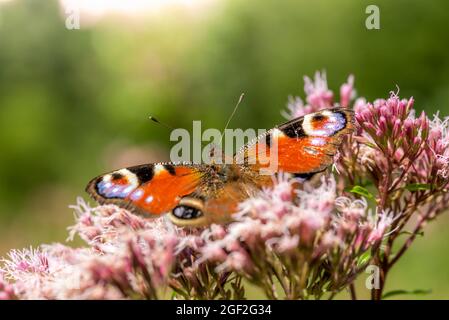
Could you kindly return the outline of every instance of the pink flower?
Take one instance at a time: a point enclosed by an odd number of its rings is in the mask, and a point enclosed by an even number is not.
[[[347,82],[340,87],[340,105],[343,107],[349,107],[350,101],[355,97],[354,84],[354,76],[351,74],[348,78]]]
[[[304,90],[306,94],[306,105],[300,97],[294,97],[290,96],[288,99],[287,108],[288,112],[281,112],[287,119],[291,119],[303,116],[310,113],[334,106],[334,93],[328,89],[326,74],[324,71],[322,73],[316,72],[313,80],[306,76],[304,78]],[[353,87],[354,81],[354,76],[350,75],[346,83],[341,86],[340,91],[340,105],[343,107],[349,107],[349,103],[355,96],[355,91]]]
[[[276,251],[280,252],[281,253],[286,253],[291,252],[297,249],[299,244],[300,236],[296,235],[290,236],[285,235],[278,239],[278,240],[276,244]]]
[[[202,251],[203,259],[200,261],[205,261],[207,260],[215,262],[222,262],[227,259],[227,254],[223,248],[221,243],[212,243],[204,248]]]
[[[344,218],[351,221],[357,222],[366,217],[367,210],[368,206],[367,202],[365,198],[354,200],[347,197],[340,197],[335,200],[335,204],[337,208]]]
[[[16,299],[16,295],[15,294],[13,285],[9,284],[8,282],[4,281],[3,277],[0,272],[0,300],[11,300]]]
[[[424,113],[418,118],[414,118],[413,105],[414,101],[412,98],[408,100],[400,98],[392,92],[388,100],[377,99],[373,104],[358,102],[355,108],[357,121],[361,127],[366,133],[366,137],[374,143],[389,156],[393,158],[399,149],[407,157],[412,158],[416,155],[423,142],[427,136],[429,125]]]
[[[306,100],[309,105],[313,107],[321,109],[331,107],[333,103],[333,92],[328,89],[326,75],[325,71],[321,73],[316,71],[315,76],[313,82],[309,77],[305,76],[304,79],[305,83],[304,90],[307,96]]]
[[[7,277],[16,278],[20,278],[22,274],[30,273],[37,273],[44,274],[50,271],[49,259],[46,253],[35,249],[29,248],[31,249],[17,250],[11,250],[8,255],[8,259],[3,259],[4,267],[3,272]]]
[[[342,238],[341,238],[334,233],[334,231],[329,231],[325,233],[324,234],[322,238],[321,244],[323,251],[324,252],[328,250],[333,248],[342,247],[343,243]]]
[[[253,264],[251,260],[251,259],[246,252],[242,251],[233,251],[228,255],[226,259],[221,265],[217,267],[217,271],[232,270],[240,270],[240,272],[249,272],[252,270]]]
[[[372,230],[368,237],[367,242],[373,244],[381,241],[387,234],[388,229],[390,228],[394,220],[395,220],[400,216],[394,217],[394,213],[383,212],[379,214],[378,214],[376,218],[372,221]]]
[[[433,166],[437,171],[437,175],[439,175],[442,179],[447,180],[449,176],[449,117],[442,119],[439,118],[438,113],[430,123],[429,144],[428,142],[429,151],[427,154],[427,166]]]

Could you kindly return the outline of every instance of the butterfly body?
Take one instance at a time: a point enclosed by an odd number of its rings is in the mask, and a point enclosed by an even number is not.
[[[171,163],[146,164],[117,170],[97,177],[89,182],[86,191],[101,204],[114,204],[146,217],[157,217],[168,212],[171,221],[180,226],[197,226],[230,221],[232,213],[236,212],[240,202],[254,195],[264,187],[270,186],[273,180],[271,174],[279,172],[287,172],[306,177],[324,170],[331,164],[344,135],[354,131],[352,111],[340,108],[335,108],[321,111],[294,119],[270,130],[247,145],[233,157],[231,163],[226,164],[216,163],[207,164]]]

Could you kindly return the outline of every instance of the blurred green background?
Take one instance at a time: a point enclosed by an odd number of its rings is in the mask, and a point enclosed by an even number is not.
[[[188,0],[155,1],[144,10],[131,11],[126,6],[109,14],[103,14],[101,5],[81,11],[80,30],[68,30],[65,25],[67,15],[61,3],[55,0],[0,0],[0,257],[11,248],[20,248],[45,242],[64,241],[67,235],[66,227],[74,222],[72,212],[67,205],[75,203],[77,195],[86,198],[84,186],[94,175],[123,166],[168,159],[170,143],[167,130],[149,123],[148,116],[152,114],[176,127],[191,128],[192,120],[203,120],[203,127],[222,128],[241,92],[246,92],[245,99],[230,128],[268,128],[284,120],[281,115],[289,95],[302,95],[303,75],[312,76],[316,70],[326,70],[330,87],[337,91],[350,73],[355,74],[357,93],[370,99],[385,97],[399,85],[401,96],[415,96],[417,109],[432,113],[440,109],[443,116],[449,114],[449,2],[444,0],[426,1],[332,1]],[[428,227],[424,238],[420,238],[391,274],[389,289],[432,289],[432,294],[418,298],[449,298],[449,255],[447,248],[449,220],[447,214]],[[367,30],[365,9],[370,3],[380,7],[380,30]],[[130,8],[136,2],[123,0]],[[255,291],[251,297],[261,297]],[[107,1],[93,1],[104,5]]]

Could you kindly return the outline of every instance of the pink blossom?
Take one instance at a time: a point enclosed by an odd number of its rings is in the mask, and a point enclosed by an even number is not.
[[[290,236],[284,235],[276,241],[276,250],[281,253],[286,253],[291,252],[297,249],[299,244],[299,239],[301,238],[297,235]]]
[[[14,287],[3,279],[3,277],[0,272],[0,300],[11,300],[16,299],[16,296],[14,292]]]
[[[367,239],[368,243],[375,243],[381,241],[387,234],[388,229],[390,228],[392,224],[395,219],[393,213],[383,212],[379,214],[378,214],[374,221],[372,223],[372,230]]]
[[[313,82],[309,77],[305,76],[304,79],[305,84],[304,86],[304,90],[307,96],[306,100],[309,105],[313,107],[322,109],[323,108],[327,108],[332,106],[333,100],[333,92],[328,89],[326,75],[325,71],[321,73],[316,71],[315,76]]]
[[[15,277],[19,278],[21,274],[32,273],[37,273],[44,274],[50,271],[49,259],[46,253],[39,250],[34,249],[30,248],[31,249],[17,250],[11,250],[8,255],[8,259],[3,259],[5,267],[3,272],[10,277]]]
[[[306,76],[304,78],[304,90],[306,94],[306,105],[300,97],[294,97],[290,96],[288,99],[287,108],[288,112],[281,112],[286,118],[291,119],[303,116],[310,113],[334,106],[334,93],[329,89],[327,84],[326,73],[324,72],[316,72],[313,80]],[[355,91],[353,87],[354,81],[354,76],[350,75],[346,83],[341,86],[340,91],[340,105],[343,107],[348,107],[351,100],[355,98]]]
[[[348,78],[347,82],[343,84],[340,88],[340,105],[343,107],[349,107],[350,101],[355,97],[354,86],[354,76],[350,75]]]
[[[250,272],[253,266],[251,259],[245,251],[233,251],[228,255],[226,260],[219,266],[217,267],[217,271],[230,270],[240,270],[240,272]]]
[[[304,105],[304,103],[300,97],[294,97],[290,96],[288,99],[287,106],[287,112],[283,111],[282,114],[285,118],[290,119],[291,119],[303,116],[309,113],[311,113],[315,111],[312,107],[308,105]]]

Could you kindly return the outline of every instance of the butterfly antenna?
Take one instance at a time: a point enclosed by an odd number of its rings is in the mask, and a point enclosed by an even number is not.
[[[162,122],[153,116],[149,116],[149,119],[159,125],[160,125],[169,130],[175,130],[175,128],[163,122]],[[200,140],[196,139],[194,140],[198,142],[202,145],[204,143]]]
[[[171,126],[165,123],[160,121],[156,118],[152,116],[149,116],[149,119],[158,124],[168,129],[173,130],[175,129]]]
[[[238,101],[235,106],[233,110],[233,111],[228,119],[226,124],[221,134],[220,142],[220,146],[225,132],[225,131],[228,127],[239,106],[243,99],[245,95],[246,94],[242,93],[239,98]]]

